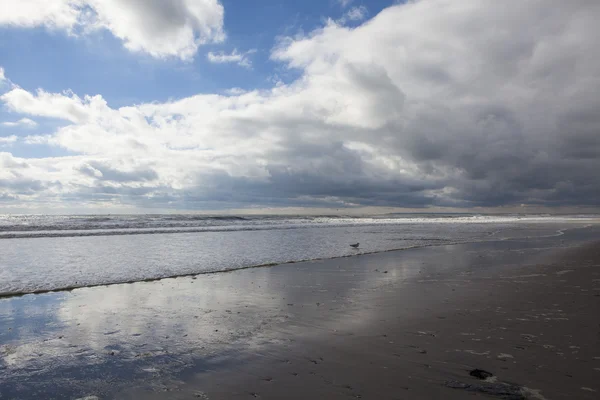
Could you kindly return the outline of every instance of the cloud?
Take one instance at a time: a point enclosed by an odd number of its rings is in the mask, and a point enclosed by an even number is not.
[[[47,144],[51,143],[52,137],[51,135],[27,135],[23,140],[24,144],[34,145]]]
[[[355,22],[364,20],[368,16],[368,11],[366,7],[362,6],[353,7],[344,14],[338,21],[342,25],[350,21]]]
[[[19,159],[12,156],[12,154],[5,152],[0,152],[0,165],[7,170],[4,171],[5,175],[9,173],[13,176],[15,175],[14,171],[8,171],[8,168],[20,169],[21,168],[27,168],[30,166],[25,162]],[[16,141],[16,137],[12,137],[15,139]]]
[[[20,126],[32,128],[38,126],[37,122],[34,121],[28,118],[23,118],[17,121],[11,121],[3,122],[2,125],[10,127],[15,127]]]
[[[3,67],[0,67],[0,84],[2,84],[5,80],[6,82],[5,72]]]
[[[191,59],[200,45],[211,42],[221,42],[225,37],[223,30],[223,19],[224,11],[222,5],[216,0],[154,0],[150,1],[128,0],[88,0],[90,5],[96,12],[94,26],[99,26],[107,29],[123,41],[126,48],[133,51],[145,52],[155,57],[175,56],[184,59]]]
[[[229,91],[224,94],[200,94],[176,100],[111,108],[101,95],[82,96],[71,93],[29,92],[16,86],[0,98],[9,111],[23,115],[58,118],[66,124],[48,135],[28,137],[25,141],[63,148],[74,156],[18,160],[30,166],[18,170],[19,180],[40,181],[39,189],[18,194],[21,204],[27,199],[56,199],[83,204],[102,198],[102,204],[125,204],[134,206],[190,209],[229,207],[331,207],[362,206],[410,207],[488,207],[517,205],[598,206],[600,158],[599,80],[600,52],[596,20],[600,13],[600,3],[591,1],[530,0],[511,7],[493,0],[463,3],[450,0],[421,0],[395,5],[355,28],[331,22],[311,33],[280,39],[270,58],[299,74],[298,80],[263,90]],[[0,170],[0,179],[15,179],[15,167]],[[16,195],[12,188],[4,193]]]
[[[4,25],[27,28],[39,26],[45,26],[52,29],[62,29],[70,31],[77,23],[79,19],[83,2],[79,1],[57,0],[22,0],[18,1],[6,0],[0,0],[0,6],[3,11],[0,15],[0,25]]]
[[[354,2],[352,1],[354,0],[337,0],[337,2],[342,8],[346,8],[347,7]]]
[[[20,199],[20,195],[34,195],[45,190],[50,183],[46,183],[32,177],[27,176],[24,172],[29,168],[29,164],[23,160],[13,157],[10,153],[0,152],[0,197],[2,197],[2,201],[7,202]]]
[[[102,113],[108,109],[105,100],[100,96],[86,96],[82,99],[73,93],[68,91],[59,94],[55,93],[48,93],[40,89],[35,95],[19,87],[16,87],[11,90],[0,97],[0,101],[4,102],[10,111],[18,112],[24,114],[61,119],[76,123],[81,123],[88,119],[96,117],[100,117]]]
[[[85,175],[101,180],[120,182],[139,182],[150,181],[158,179],[157,173],[152,168],[140,168],[129,171],[125,171],[113,168],[109,165],[96,161],[88,161],[78,168],[78,171]]]
[[[3,11],[0,15],[0,25],[24,28],[43,26],[49,29],[62,30],[72,35],[88,34],[100,29],[105,29],[121,40],[126,48],[131,51],[146,53],[156,58],[175,57],[185,60],[193,58],[199,46],[211,42],[220,42],[224,40],[223,22],[224,8],[217,0],[47,0],[0,0],[0,7]]]
[[[247,91],[243,89],[238,87],[233,87],[235,88],[227,89],[225,92],[226,94],[231,95],[239,95],[247,93]]]
[[[46,186],[41,181],[29,179],[16,178],[14,179],[0,179],[0,188],[7,189],[11,191],[13,195],[19,195],[23,194],[26,195],[35,193],[46,188]]]
[[[13,135],[5,137],[0,137],[0,146],[4,145],[11,144],[17,141],[17,136]]]
[[[251,54],[256,53],[256,49],[252,49],[244,53],[239,53],[236,48],[229,54],[222,52],[209,52],[207,55],[207,59],[212,63],[220,64],[227,63],[234,63],[240,66],[247,68],[251,68],[252,64],[250,59],[247,57]]]

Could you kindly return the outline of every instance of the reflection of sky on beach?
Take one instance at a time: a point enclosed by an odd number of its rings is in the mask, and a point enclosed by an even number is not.
[[[203,359],[215,359],[232,350],[231,344],[244,342],[246,346],[252,343],[247,338],[258,333],[264,320],[276,318],[270,314],[261,319],[252,319],[246,306],[237,302],[235,319],[226,309],[236,297],[227,292],[228,286],[220,276],[215,275],[194,281],[190,278],[157,282],[77,290],[71,293],[49,294],[0,301],[0,326],[4,327],[0,340],[0,367],[1,371],[0,384],[6,389],[18,382],[36,381],[35,376],[45,376],[47,381],[54,381],[56,385],[69,383],[60,381],[65,377],[75,379],[86,371],[100,369],[96,378],[110,376],[119,381],[128,370],[128,375],[137,373],[140,380],[158,370],[167,375],[188,365],[199,365]],[[270,309],[269,304],[259,295],[253,295],[252,308]]]
[[[62,370],[104,368],[104,373],[121,368],[138,371],[142,377],[158,368],[164,375],[174,374],[184,368],[197,365],[207,360],[223,360],[224,355],[237,349],[247,352],[258,351],[261,345],[286,342],[290,334],[309,335],[324,330],[348,330],[357,324],[366,324],[373,314],[363,311],[371,309],[369,291],[383,288],[391,282],[409,279],[417,275],[415,260],[400,263],[390,254],[374,262],[370,257],[362,257],[200,276],[196,279],[188,278],[168,279],[162,281],[80,289],[67,293],[55,293],[0,300],[1,326],[13,329],[2,331],[0,364],[4,370],[0,383],[25,382],[36,376],[56,377]],[[381,268],[390,269],[386,275]]]
[[[39,389],[43,383],[78,396],[109,392],[123,385],[151,381],[158,386],[181,375],[187,370],[200,371],[239,362],[244,355],[260,353],[264,345],[282,345],[291,338],[314,339],[326,331],[352,332],[382,317],[377,311],[378,303],[387,292],[418,290],[414,284],[422,280],[438,280],[450,285],[452,280],[469,278],[465,274],[487,268],[502,253],[502,263],[511,263],[511,257],[520,257],[519,253],[506,252],[509,241],[484,244],[486,258],[457,246],[442,246],[421,250],[414,250],[257,269],[164,280],[93,288],[0,300],[0,385],[6,393],[28,384]],[[398,305],[398,316],[410,315],[411,303]],[[564,237],[545,239],[546,245],[559,245]],[[532,240],[530,245],[533,249],[540,244]]]

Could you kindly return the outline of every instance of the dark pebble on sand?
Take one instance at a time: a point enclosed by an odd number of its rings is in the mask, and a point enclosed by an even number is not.
[[[469,375],[478,379],[484,380],[493,376],[493,374],[487,371],[480,369],[474,369],[469,372]]]

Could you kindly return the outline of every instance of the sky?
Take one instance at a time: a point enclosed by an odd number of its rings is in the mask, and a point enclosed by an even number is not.
[[[351,210],[598,209],[600,205],[600,29],[600,3],[596,0],[523,0],[515,3],[492,0],[302,0],[0,0],[0,213],[157,211],[294,210]]]

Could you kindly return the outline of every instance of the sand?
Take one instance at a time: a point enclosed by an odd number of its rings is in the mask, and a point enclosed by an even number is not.
[[[474,397],[516,399],[596,399],[600,394],[600,248],[597,229],[571,231],[561,237],[433,247],[310,263],[304,263],[128,285],[119,285],[0,300],[0,323],[6,333],[6,327],[29,333],[1,334],[0,398],[52,398],[193,399],[313,399],[461,399]],[[34,307],[43,320],[60,320],[52,329],[23,317],[32,315]],[[493,376],[484,381],[469,375],[474,368],[489,371]]]

